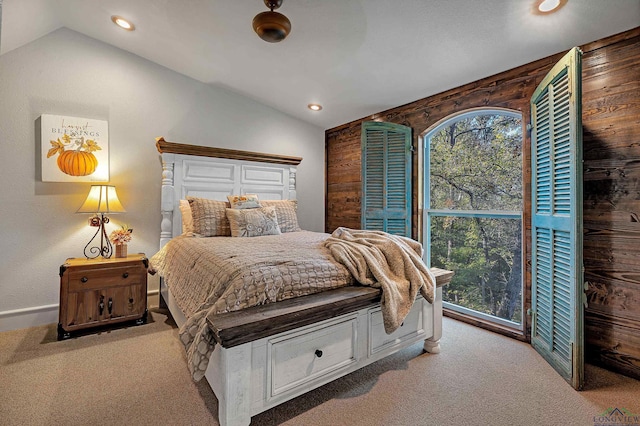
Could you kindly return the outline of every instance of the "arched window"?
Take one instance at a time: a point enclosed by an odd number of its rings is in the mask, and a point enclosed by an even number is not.
[[[522,212],[523,208],[522,193],[522,118],[520,112],[492,109],[478,109],[447,118],[424,134],[424,238],[427,263],[431,266],[455,270],[454,280],[443,288],[444,307],[522,330]]]

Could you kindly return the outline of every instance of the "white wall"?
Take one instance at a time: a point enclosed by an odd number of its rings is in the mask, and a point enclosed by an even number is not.
[[[159,212],[161,168],[154,138],[162,135],[168,141],[304,157],[298,168],[298,192],[300,224],[304,229],[324,231],[324,131],[235,93],[195,81],[144,59],[64,28],[0,56],[0,251],[0,331],[57,321],[57,306],[59,299],[59,267],[68,257],[83,257],[83,248],[95,231],[86,224],[87,215],[75,214],[88,192],[90,183],[42,183],[38,178],[37,118],[44,113],[108,120],[109,124],[110,164],[111,184],[115,185],[127,213],[112,216],[111,230],[123,222],[135,229],[129,252],[144,252],[150,257],[158,248],[161,216]]]
[[[2,22],[2,1],[4,0],[0,0],[0,46],[1,44],[1,38],[2,30],[1,32]]]

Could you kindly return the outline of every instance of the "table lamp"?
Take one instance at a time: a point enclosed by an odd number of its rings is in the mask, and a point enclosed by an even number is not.
[[[99,228],[85,247],[84,254],[87,259],[92,259],[101,255],[104,258],[110,258],[113,252],[113,247],[107,236],[104,224],[109,223],[109,219],[105,214],[126,212],[118,198],[115,186],[109,185],[92,185],[86,199],[82,205],[77,211],[77,213],[94,213],[95,215],[89,219],[90,226],[95,226]],[[94,241],[100,233],[100,247],[96,246],[98,240]]]

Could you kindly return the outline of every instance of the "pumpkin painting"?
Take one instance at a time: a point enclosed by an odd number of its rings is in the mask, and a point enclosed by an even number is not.
[[[64,173],[71,176],[88,176],[95,172],[98,165],[98,160],[92,151],[102,150],[94,140],[81,138],[73,138],[65,133],[61,139],[53,140],[50,141],[52,148],[48,150],[47,159],[59,153],[57,160],[58,168]],[[68,148],[76,148],[74,149],[66,149]]]
[[[90,152],[72,150],[68,150],[63,152],[58,156],[57,163],[60,170],[64,173],[73,176],[86,176],[91,174],[96,170],[98,163],[97,159],[94,154]]]

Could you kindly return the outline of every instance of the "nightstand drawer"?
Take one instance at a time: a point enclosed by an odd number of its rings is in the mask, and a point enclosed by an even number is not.
[[[114,267],[101,269],[73,270],[69,271],[69,291],[80,291],[99,288],[104,288],[122,286],[126,286],[137,283],[140,283],[146,271],[138,266],[128,266],[126,267]]]

